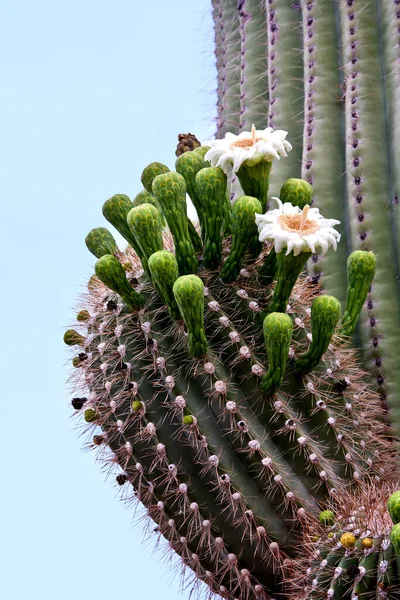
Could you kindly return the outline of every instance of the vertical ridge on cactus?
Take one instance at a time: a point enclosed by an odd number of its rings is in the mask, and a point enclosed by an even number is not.
[[[359,333],[363,349],[364,365],[373,377],[389,419],[398,435],[400,431],[400,371],[397,367],[397,348],[400,331],[400,264],[399,171],[400,21],[399,5],[396,0],[380,0],[373,2],[358,0],[280,2],[269,0],[265,2],[245,0],[238,3],[236,16],[230,0],[213,1],[216,40],[218,112],[216,138],[222,138],[227,130],[222,126],[224,99],[236,94],[242,100],[231,120],[231,131],[236,134],[250,127],[241,117],[251,111],[254,83],[250,77],[228,83],[225,76],[228,52],[231,64],[242,64],[247,72],[253,72],[267,60],[268,83],[262,97],[270,101],[258,123],[275,127],[290,128],[293,150],[288,160],[274,164],[271,193],[277,195],[276,185],[291,174],[298,176],[296,169],[301,167],[301,176],[314,187],[313,204],[330,217],[341,221],[343,239],[336,256],[328,253],[323,259],[313,254],[308,266],[314,281],[318,282],[344,306],[346,293],[345,260],[352,251],[360,249],[374,252],[377,258],[376,274],[360,318]],[[227,27],[236,20],[238,32],[242,32],[240,43],[230,44],[226,34]]]

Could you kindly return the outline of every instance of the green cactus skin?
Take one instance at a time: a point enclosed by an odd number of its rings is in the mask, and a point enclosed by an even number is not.
[[[98,227],[91,230],[85,238],[85,242],[88,249],[96,258],[99,258],[107,253],[113,255],[119,250],[113,236],[107,229],[102,227]]]
[[[224,214],[223,210],[227,195],[227,179],[225,174],[222,169],[209,167],[199,171],[196,176],[196,186],[198,198],[202,209],[203,219],[203,224],[205,228],[203,264],[206,269],[214,269],[220,265],[222,254],[222,227]]]
[[[400,491],[397,491],[392,494],[388,500],[388,509],[390,516],[392,520],[395,525],[399,523],[400,523]]]
[[[217,72],[217,138],[223,137],[227,130],[237,134],[242,130],[249,130],[248,123],[241,116],[252,109],[254,83],[251,78],[241,77],[242,70],[253,73],[267,59],[268,85],[264,87],[264,97],[269,96],[269,106],[254,125],[264,128],[266,115],[269,127],[286,129],[294,148],[287,160],[274,163],[272,186],[291,175],[301,166],[301,176],[312,184],[314,191],[313,206],[319,207],[322,213],[341,222],[342,241],[336,254],[329,253],[322,258],[313,256],[308,265],[313,280],[338,299],[344,308],[346,292],[345,260],[352,250],[373,250],[377,258],[377,271],[359,320],[356,343],[363,346],[363,363],[374,379],[385,410],[398,436],[400,432],[400,371],[397,364],[400,324],[400,221],[398,207],[400,195],[400,171],[399,150],[400,128],[399,9],[396,0],[379,0],[372,2],[357,0],[280,2],[275,0],[260,3],[244,0],[236,11],[230,0],[212,0],[215,29],[215,48]],[[240,32],[242,13],[248,31],[257,24],[257,32],[234,43],[227,34],[233,26]],[[238,77],[227,80],[227,66],[239,64]],[[224,124],[228,101],[230,106],[229,127]],[[270,187],[271,195],[277,195],[277,188]],[[266,20],[260,19],[266,8]]]
[[[359,250],[351,253],[347,261],[347,288],[346,307],[342,322],[342,333],[345,335],[351,335],[354,331],[362,308],[375,275],[376,267],[376,256],[371,252]]]
[[[95,272],[98,278],[109,288],[120,295],[128,306],[133,310],[137,310],[144,304],[144,297],[133,289],[126,278],[126,275],[124,269],[119,261],[114,256],[108,255],[104,255],[95,263]]]
[[[312,342],[307,352],[295,361],[295,370],[302,374],[310,372],[318,365],[323,355],[326,351],[331,340],[340,317],[341,310],[339,301],[333,296],[324,295],[316,298],[312,301],[311,311],[312,327],[311,325],[312,337]]]
[[[194,249],[189,235],[187,222],[186,207],[186,187],[184,178],[177,173],[171,172],[157,176],[153,182],[153,192],[162,210],[171,231],[174,240],[176,256],[178,263],[180,276],[197,272],[197,261]]]
[[[186,275],[178,278],[173,285],[173,293],[177,304],[184,319],[188,334],[188,350],[190,355],[194,357],[199,358],[206,354],[208,347],[208,343],[205,336],[204,327],[204,285],[201,279],[195,275]]]
[[[178,306],[173,293],[173,285],[179,276],[178,265],[174,254],[165,250],[161,250],[156,252],[149,257],[148,264],[152,280],[159,295],[167,306],[170,316],[177,321],[181,318]]]
[[[255,198],[247,196],[243,196],[237,199],[233,207],[233,226],[232,241],[230,253],[221,270],[221,280],[225,283],[230,283],[236,280],[243,264],[243,260],[247,249],[256,242],[258,242],[258,231],[255,222],[255,213],[261,212],[262,208],[261,203]]]
[[[144,168],[142,172],[141,179],[143,186],[148,193],[153,194],[152,185],[155,178],[159,175],[169,173],[170,169],[165,165],[161,163],[157,162],[153,162]]]
[[[127,216],[127,223],[141,250],[141,256],[145,258],[148,271],[148,260],[153,253],[158,251],[163,250],[162,223],[162,217],[157,208],[153,204],[145,203],[131,209]]]
[[[269,366],[267,374],[263,376],[260,386],[261,391],[266,395],[270,396],[280,389],[284,377],[289,351],[290,343],[292,338],[293,326],[291,318],[287,315],[282,313],[271,313],[263,320],[263,330]]]
[[[194,256],[186,228],[184,179],[174,172],[157,176],[152,184],[175,239],[175,256],[163,248],[146,258],[151,277],[139,281],[141,295],[132,288],[126,277],[126,270],[140,279],[143,271],[130,247],[117,258],[108,254],[98,259],[85,302],[79,309],[89,312],[90,319],[76,322],[77,332],[66,334],[66,340],[75,343],[72,352],[79,364],[72,377],[78,389],[87,388],[89,404],[74,412],[75,418],[83,419],[92,446],[109,462],[118,468],[118,485],[131,484],[161,534],[198,578],[226,600],[265,600],[272,597],[293,600],[288,585],[304,573],[291,570],[303,554],[313,570],[316,552],[308,553],[308,536],[317,537],[321,556],[326,556],[327,564],[315,566],[321,570],[320,581],[332,582],[334,567],[366,559],[336,550],[338,535],[347,528],[335,509],[359,489],[368,491],[378,477],[384,482],[395,473],[395,460],[380,414],[379,398],[370,390],[353,352],[336,333],[315,368],[300,378],[293,367],[310,347],[310,302],[320,291],[303,276],[297,279],[285,265],[292,286],[286,292],[290,313],[268,314],[262,327],[260,319],[273,290],[259,285],[256,261],[250,257],[237,280],[227,286],[220,281],[225,264],[212,269],[193,261],[193,272],[182,276],[178,258]],[[254,212],[261,212],[261,203],[255,198],[244,198],[245,211],[232,210],[234,232],[247,223],[255,226]],[[239,234],[222,242],[230,257],[238,247]],[[334,512],[334,525],[322,525],[318,517],[324,509]],[[132,210],[145,217],[156,214],[154,206],[142,205]],[[129,234],[140,248],[141,228]],[[337,587],[348,593],[349,581],[340,580]],[[99,446],[92,438],[100,432],[104,440]],[[318,584],[312,592],[321,594],[326,592]],[[84,349],[77,357],[76,343]],[[392,524],[382,533],[388,537]],[[184,245],[177,243],[178,234]]]

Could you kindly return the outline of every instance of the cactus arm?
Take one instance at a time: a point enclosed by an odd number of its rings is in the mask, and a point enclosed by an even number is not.
[[[219,21],[215,23],[215,32],[219,42],[216,47],[217,70],[220,83],[221,94],[219,98],[219,116],[217,124],[216,138],[222,138],[227,131],[239,133],[240,107],[240,49],[241,43],[239,25],[239,13],[237,7],[237,3],[229,0],[213,0],[214,11],[217,11]]]
[[[304,52],[304,116],[302,177],[313,185],[314,193],[313,205],[319,207],[323,215],[327,214],[341,222],[342,240],[338,247],[337,253],[327,253],[322,259],[314,255],[308,265],[315,282],[319,281],[326,291],[337,298],[344,306],[345,296],[345,264],[349,249],[345,177],[341,176],[345,171],[343,152],[344,120],[341,96],[338,46],[339,42],[336,24],[336,2],[313,2],[309,0],[302,0]]]
[[[169,313],[173,319],[181,319],[180,312],[172,291],[173,286],[175,282],[179,277],[178,266],[175,256],[172,253],[165,250],[161,250],[151,255],[148,260],[148,265],[152,280],[158,293],[168,308]]]
[[[121,297],[131,310],[135,311],[142,307],[144,303],[144,299],[142,295],[135,291],[126,279],[126,275],[124,269],[118,259],[111,255],[104,255],[96,262],[95,271],[98,278],[109,288],[121,296]]]
[[[319,363],[322,357],[326,351],[331,340],[340,317],[340,303],[335,297],[324,295],[314,299],[311,307],[312,329],[312,342],[308,351],[295,360],[295,370],[303,374],[308,373],[314,369]]]
[[[109,254],[114,255],[118,250],[116,243],[113,236],[107,229],[102,227],[97,228],[93,229],[86,235],[85,242],[88,249],[96,258],[99,258],[105,254]]]
[[[194,275],[186,275],[177,279],[173,286],[173,292],[175,299],[186,325],[188,334],[188,345],[189,353],[196,358],[200,358],[206,354],[208,347],[208,343],[205,336],[203,323],[204,317],[204,285],[201,279]]]
[[[189,235],[187,222],[186,205],[186,187],[184,178],[177,173],[169,172],[169,173],[157,176],[153,182],[153,191],[166,219],[174,239],[175,249],[180,275],[197,272],[197,261],[194,249]]]
[[[386,148],[389,142],[385,125],[384,97],[381,92],[374,94],[369,93],[381,79],[381,65],[379,32],[376,26],[379,19],[376,3],[369,3],[361,10],[356,10],[344,0],[340,0],[339,5],[344,53],[344,71],[349,83],[346,95],[346,163],[351,235],[353,248],[367,250],[373,249],[377,260],[377,270],[368,298],[368,311],[364,312],[360,320],[362,340],[365,352],[365,362],[376,380],[384,404],[388,401],[393,425],[398,433],[400,429],[400,406],[392,396],[400,387],[400,371],[397,364],[398,334],[400,327],[400,296],[397,283],[398,271],[393,245],[387,233],[391,230],[391,210],[389,194],[389,171]],[[368,39],[368,44],[358,41]]]
[[[390,143],[388,150],[388,158],[390,167],[391,181],[390,196],[392,218],[393,222],[394,242],[396,246],[398,264],[400,265],[400,213],[399,209],[400,197],[400,119],[400,18],[399,5],[394,0],[385,0],[379,3],[381,29],[380,34],[381,45],[383,45],[383,80],[386,104],[386,122],[387,132]]]
[[[229,283],[234,281],[238,276],[243,263],[245,253],[249,246],[258,241],[258,232],[255,220],[255,213],[260,212],[262,208],[260,202],[255,198],[247,196],[243,196],[238,198],[233,207],[233,224],[232,243],[230,253],[221,270],[221,278],[224,283]]]
[[[301,79],[302,60],[300,49],[302,45],[301,34],[301,12],[296,3],[273,0],[265,3],[266,7],[268,30],[267,45],[269,93],[268,125],[274,129],[287,129],[290,133],[293,149],[287,159],[274,162],[273,173],[271,180],[270,195],[277,196],[281,182],[291,177],[299,177],[301,164],[302,115],[303,111],[302,101],[303,85]]]
[[[253,124],[259,129],[265,129],[268,125],[268,84],[267,55],[264,41],[267,37],[267,27],[265,3],[261,3],[257,0],[244,0],[238,9],[239,13],[241,45],[240,84],[240,120],[239,125],[240,131],[250,131]]]
[[[220,168],[210,168],[203,169],[196,174],[196,186],[198,195],[202,208],[205,228],[204,245],[203,266],[207,269],[215,269],[220,264],[222,256],[222,237],[221,232],[227,186],[226,176]]]

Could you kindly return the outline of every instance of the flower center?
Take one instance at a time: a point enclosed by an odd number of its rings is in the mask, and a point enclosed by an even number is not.
[[[253,123],[251,131],[251,138],[248,138],[240,139],[234,142],[230,145],[231,149],[233,147],[245,148],[246,149],[252,147],[254,144],[263,139],[260,137],[256,137],[256,129]]]
[[[309,207],[307,204],[303,209],[302,213],[294,215],[282,215],[277,219],[282,229],[287,231],[292,232],[298,233],[304,235],[309,235],[316,232],[319,228],[318,222],[311,219],[308,219]]]

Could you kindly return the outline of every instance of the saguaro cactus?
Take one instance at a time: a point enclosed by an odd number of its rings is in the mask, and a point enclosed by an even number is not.
[[[290,176],[301,177],[313,185],[313,206],[341,221],[342,242],[337,255],[313,256],[308,263],[314,278],[344,306],[346,291],[345,257],[353,250],[373,251],[377,257],[376,274],[361,315],[357,346],[362,344],[364,365],[373,376],[385,410],[389,404],[391,422],[400,434],[400,370],[398,366],[397,350],[400,340],[400,145],[400,3],[396,0],[301,0],[296,2],[275,0],[212,0],[218,80],[218,110],[216,138],[222,138],[227,131],[237,133],[249,129],[253,123],[258,127],[289,128],[293,147],[290,159],[274,166],[275,174],[271,186],[271,195],[278,195],[278,184]]]
[[[396,485],[396,459],[382,419],[379,398],[370,388],[347,339],[354,330],[371,281],[373,255],[360,250],[351,256],[348,301],[341,317],[338,299],[321,293],[316,282],[299,273],[311,252],[333,252],[340,238],[337,220],[324,218],[316,208],[309,208],[310,185],[297,179],[284,183],[278,207],[264,213],[263,199],[245,195],[231,208],[226,196],[224,169],[237,160],[247,169],[244,183],[265,194],[274,156],[284,160],[290,147],[283,132],[253,131],[230,139],[230,148],[213,143],[205,155],[203,169],[154,173],[154,164],[143,172],[147,191],[155,200],[134,206],[127,196],[117,195],[105,203],[104,215],[130,242],[125,252],[118,251],[110,233],[101,228],[88,236],[87,247],[98,258],[74,327],[65,333],[64,342],[73,349],[75,395],[72,405],[91,438],[90,445],[107,461],[115,465],[118,485],[133,484],[137,499],[143,503],[158,535],[163,535],[189,568],[216,593],[229,600],[263,600],[274,597],[293,598],[293,579],[305,578],[304,560],[309,570],[317,569],[312,551],[301,561],[300,556],[311,535],[329,525],[334,535],[342,527],[344,499],[373,486],[386,501]],[[204,249],[196,253],[186,219],[186,185],[199,201]],[[272,277],[277,283],[264,285],[265,261],[278,264]],[[321,548],[328,545],[330,530],[325,541],[319,532]],[[396,498],[389,506],[397,520]],[[397,532],[393,529],[393,546],[397,552]],[[389,579],[397,586],[397,570]]]

